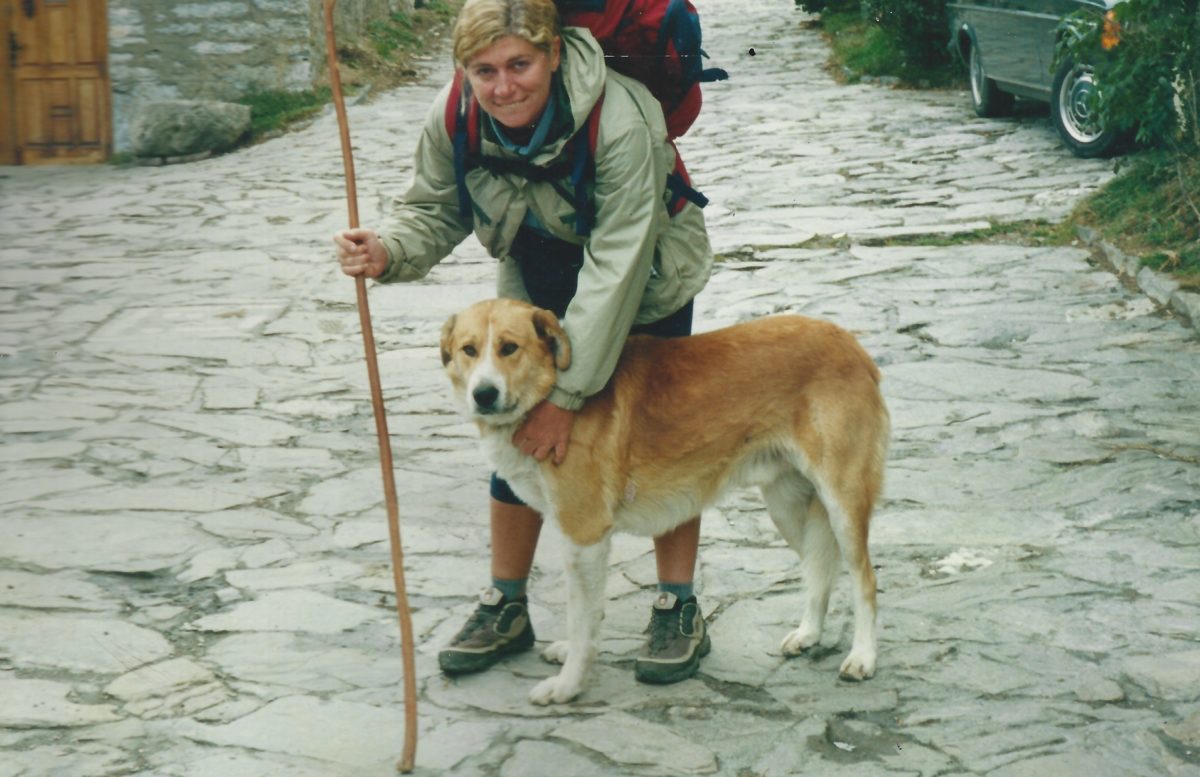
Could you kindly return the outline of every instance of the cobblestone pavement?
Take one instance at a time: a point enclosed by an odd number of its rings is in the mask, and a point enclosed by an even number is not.
[[[803,583],[754,494],[735,493],[704,515],[700,591],[715,646],[697,678],[668,688],[636,685],[630,669],[652,601],[653,559],[645,539],[617,540],[597,680],[577,704],[546,710],[526,703],[528,687],[554,670],[530,653],[482,675],[450,681],[438,674],[434,655],[468,614],[487,573],[483,467],[471,427],[454,415],[434,344],[444,316],[491,292],[492,262],[471,242],[421,284],[373,289],[372,299],[394,444],[417,645],[422,728],[417,773],[514,777],[613,775],[966,775],[1077,777],[1200,774],[1200,341],[1090,262],[1084,248],[1009,245],[879,246],[881,237],[967,230],[998,221],[1058,217],[1110,175],[1110,163],[1071,159],[1040,114],[1003,122],[973,119],[964,94],[836,85],[823,69],[825,47],[785,0],[705,1],[709,52],[735,79],[709,90],[703,118],[682,146],[708,207],[720,265],[697,307],[701,329],[784,310],[830,318],[855,331],[882,366],[895,428],[886,493],[871,540],[880,583],[881,642],[877,677],[859,685],[835,678],[849,641],[848,584],[840,582],[825,640],[812,657],[784,660],[777,645],[798,619]],[[0,777],[146,775],[169,777],[356,777],[390,774],[402,736],[401,669],[373,429],[351,283],[336,272],[327,236],[346,222],[335,121],[328,115],[306,129],[224,157],[172,167],[9,168],[1,171],[0,404]],[[351,109],[365,222],[373,223],[406,178],[418,120],[447,71],[440,66],[427,82]],[[531,587],[539,638],[561,636],[564,605],[555,538],[545,538]]]

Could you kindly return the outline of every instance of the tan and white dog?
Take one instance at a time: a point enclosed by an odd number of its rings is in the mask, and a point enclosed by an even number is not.
[[[603,611],[609,539],[614,530],[654,536],[669,532],[715,502],[728,487],[759,485],[770,515],[785,540],[802,557],[808,602],[799,627],[783,638],[783,654],[796,655],[818,643],[841,556],[849,568],[854,597],[855,627],[851,650],[839,669],[846,680],[872,677],[876,666],[875,578],[868,552],[868,522],[881,488],[890,422],[880,391],[878,367],[849,333],[827,322],[796,316],[771,317],[677,340],[631,336],[608,385],[576,415],[566,459],[560,466],[519,453],[511,439],[528,412],[546,397],[571,359],[569,341],[553,313],[514,300],[491,300],[476,304],[445,322],[441,338],[441,356],[457,396],[479,428],[489,462],[520,498],[558,524],[567,539],[567,640],[549,645],[544,656],[564,664],[559,674],[539,683],[529,695],[534,704],[565,703],[580,694],[595,654]]]

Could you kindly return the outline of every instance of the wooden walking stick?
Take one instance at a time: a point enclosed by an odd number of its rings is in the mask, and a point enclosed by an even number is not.
[[[418,721],[417,717],[414,642],[412,622],[406,590],[399,524],[399,516],[391,450],[380,381],[376,350],[369,308],[365,277],[360,275],[355,278],[357,299],[378,440],[388,521],[397,610],[400,624],[404,675],[405,731],[402,757],[396,768],[403,773],[410,773],[414,767]],[[349,213],[349,226],[357,229],[359,225],[355,177],[348,123],[337,60],[333,16],[336,0],[323,0],[328,63],[332,95],[339,125],[345,175],[345,184]]]

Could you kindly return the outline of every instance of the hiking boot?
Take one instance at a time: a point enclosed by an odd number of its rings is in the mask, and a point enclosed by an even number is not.
[[[480,595],[480,604],[448,646],[437,654],[441,670],[448,675],[464,674],[485,670],[505,656],[528,650],[534,645],[535,637],[527,611],[527,597],[507,601],[499,590],[490,587]]]
[[[711,644],[706,631],[706,625],[695,596],[683,601],[673,594],[664,592],[659,595],[653,606],[651,620],[645,632],[649,635],[646,643],[638,654],[635,665],[635,676],[638,681],[655,684],[668,684],[688,679],[696,673],[700,658],[710,652]]]

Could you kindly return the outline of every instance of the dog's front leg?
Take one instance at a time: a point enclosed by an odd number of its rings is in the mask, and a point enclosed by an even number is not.
[[[531,702],[541,705],[568,702],[580,694],[597,652],[597,646],[605,599],[605,587],[610,540],[607,536],[591,546],[578,546],[568,540],[564,549],[566,578],[568,587],[566,656],[560,673],[537,684],[529,695]]]

